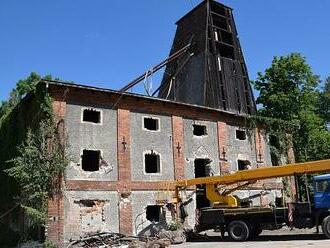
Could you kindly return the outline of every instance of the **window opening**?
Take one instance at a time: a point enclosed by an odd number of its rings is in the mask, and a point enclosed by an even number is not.
[[[251,165],[250,161],[246,160],[237,160],[238,168],[238,170],[246,170],[251,169]]]
[[[161,206],[157,205],[148,205],[146,209],[146,219],[150,221],[159,222],[161,210]]]
[[[84,122],[99,123],[101,122],[101,112],[93,109],[84,109],[83,112],[83,120]]]
[[[87,207],[94,207],[96,205],[94,200],[90,200],[86,199],[88,200],[80,200],[79,202],[82,206]]]
[[[83,150],[82,161],[82,169],[85,171],[98,171],[100,166],[99,167],[100,161],[100,151],[90,150]]]
[[[198,136],[203,136],[207,135],[207,127],[204,125],[200,125],[194,124],[193,127],[193,135]]]
[[[216,3],[212,3],[211,8],[212,11],[216,13],[221,15],[226,16],[226,9],[224,7],[220,6],[219,7]]]
[[[236,130],[236,138],[239,140],[246,140],[246,131],[244,130]]]
[[[155,131],[159,130],[159,120],[154,118],[148,117],[144,117],[144,128],[148,130]]]
[[[218,52],[220,53],[221,57],[223,57],[233,59],[235,58],[234,53],[234,48],[232,46],[223,44],[224,43],[218,43],[217,46]]]
[[[221,30],[221,35],[222,41],[228,44],[232,45],[233,43],[233,37],[231,33]]]
[[[214,15],[212,15],[213,25],[219,28],[226,30],[228,30],[227,22],[226,18],[220,16]]]
[[[330,190],[330,181],[328,180],[319,180],[321,181],[316,181],[316,192],[329,192]]]
[[[153,152],[149,153],[147,153],[143,156],[145,156],[145,172],[148,173],[160,173],[160,155]]]

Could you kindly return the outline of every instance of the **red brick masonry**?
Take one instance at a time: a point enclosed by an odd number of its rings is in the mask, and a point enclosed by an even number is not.
[[[230,171],[229,165],[227,161],[227,139],[228,141],[227,132],[227,124],[224,122],[217,122],[218,141],[219,157],[220,174],[223,175],[228,174]]]
[[[185,177],[185,173],[184,148],[184,138],[183,121],[182,117],[176,116],[172,116],[172,128],[173,132],[172,136],[173,144],[173,148],[174,168],[174,175],[175,179],[182,179]]]

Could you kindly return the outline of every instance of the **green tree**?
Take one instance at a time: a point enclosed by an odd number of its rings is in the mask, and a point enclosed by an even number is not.
[[[16,84],[16,86],[10,93],[9,99],[7,101],[3,101],[0,105],[0,120],[2,116],[3,116],[16,106],[23,97],[28,93],[34,90],[37,84],[42,78],[40,75],[34,72],[31,72],[29,76],[27,78],[19,80]],[[52,79],[52,75],[47,75],[42,79]]]
[[[325,129],[324,120],[318,110],[319,97],[320,95],[317,90],[320,82],[319,77],[312,72],[311,68],[307,63],[304,57],[297,53],[293,53],[286,56],[274,57],[270,67],[266,69],[264,73],[258,73],[257,80],[253,82],[255,88],[260,94],[256,101],[261,106],[257,114],[267,117],[277,118],[296,123],[295,128],[292,130],[295,153],[297,161],[304,161],[328,158],[330,157],[330,133]]]
[[[64,154],[64,150],[59,141],[57,130],[51,119],[41,122],[39,127],[34,133],[29,129],[25,140],[17,149],[18,153],[16,157],[9,161],[11,167],[5,171],[8,175],[14,178],[18,184],[20,189],[19,203],[36,224],[40,224],[44,223],[46,219],[48,198],[54,193],[55,193],[61,177],[67,162]]]
[[[330,76],[328,76],[325,81],[324,84],[324,86],[321,92],[320,93],[318,105],[318,112],[319,112],[321,117],[325,120],[325,121],[327,125],[330,121]]]
[[[293,53],[287,56],[275,57],[274,58],[271,65],[263,74],[259,72],[257,79],[254,83],[255,89],[259,91],[260,94],[256,101],[257,103],[263,106],[259,109],[259,113],[264,116],[279,118],[283,120],[290,120],[300,119],[300,114],[306,110],[313,111],[317,100],[316,88],[319,83],[319,76],[314,75],[310,67],[306,62],[305,58],[297,53]]]

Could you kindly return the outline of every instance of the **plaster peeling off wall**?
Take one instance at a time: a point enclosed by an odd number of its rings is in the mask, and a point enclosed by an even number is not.
[[[76,239],[84,235],[97,232],[110,231],[115,232],[119,231],[118,195],[118,192],[114,191],[65,191],[65,209],[64,238],[67,243],[71,239]]]
[[[156,191],[133,191],[131,195],[133,216],[133,231],[134,235],[143,235],[151,232],[154,228],[158,229],[161,224],[157,222],[153,223],[146,218],[146,207],[149,205],[154,205],[156,204],[155,200],[155,196],[159,193]],[[187,218],[187,224],[193,228],[195,224],[195,196],[192,191],[187,191],[187,194],[193,198],[192,202],[187,205],[187,211],[189,214]],[[168,224],[172,222],[171,212],[163,205],[163,216]]]
[[[155,115],[153,114],[131,112],[130,116],[131,134],[131,144],[132,178],[133,181],[147,181],[170,180],[174,180],[173,152],[172,143],[172,125],[170,116]],[[144,161],[144,154],[149,152],[154,151],[160,155],[160,166],[159,173],[146,173]],[[158,120],[158,131],[145,130],[143,122],[144,118],[153,118]]]
[[[81,224],[82,232],[87,233],[91,233],[100,232],[107,228],[106,227],[106,226],[104,210],[105,204],[108,202],[101,200],[82,200],[74,202],[79,205],[80,211],[80,220]]]
[[[110,181],[116,181],[118,177],[117,154],[117,111],[111,109],[111,106],[89,105],[91,106],[75,103],[68,103],[66,109],[66,131],[68,135],[67,148],[68,156],[71,162],[67,167],[65,175],[68,180],[87,180]],[[84,171],[82,167],[82,160],[83,150],[100,151],[100,159],[99,170],[95,171]],[[92,123],[84,121],[82,119],[84,109],[93,109],[99,111],[101,122],[99,123]]]
[[[184,119],[184,136],[185,162],[186,160],[185,172],[186,178],[195,178],[194,167],[194,163],[196,159],[210,159],[210,173],[214,175],[219,174],[219,157],[218,152],[217,129],[217,122],[202,121],[198,121],[190,119]],[[205,126],[206,130],[206,135],[198,136],[194,135],[193,130],[194,132],[193,125],[198,125]]]

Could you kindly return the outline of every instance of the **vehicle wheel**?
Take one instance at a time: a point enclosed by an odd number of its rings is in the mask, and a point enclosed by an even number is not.
[[[250,230],[247,224],[243,221],[231,221],[228,227],[228,233],[231,239],[235,241],[244,241],[248,239],[250,234]]]
[[[328,216],[323,220],[322,225],[322,230],[325,235],[329,240],[330,238],[330,216]]]

